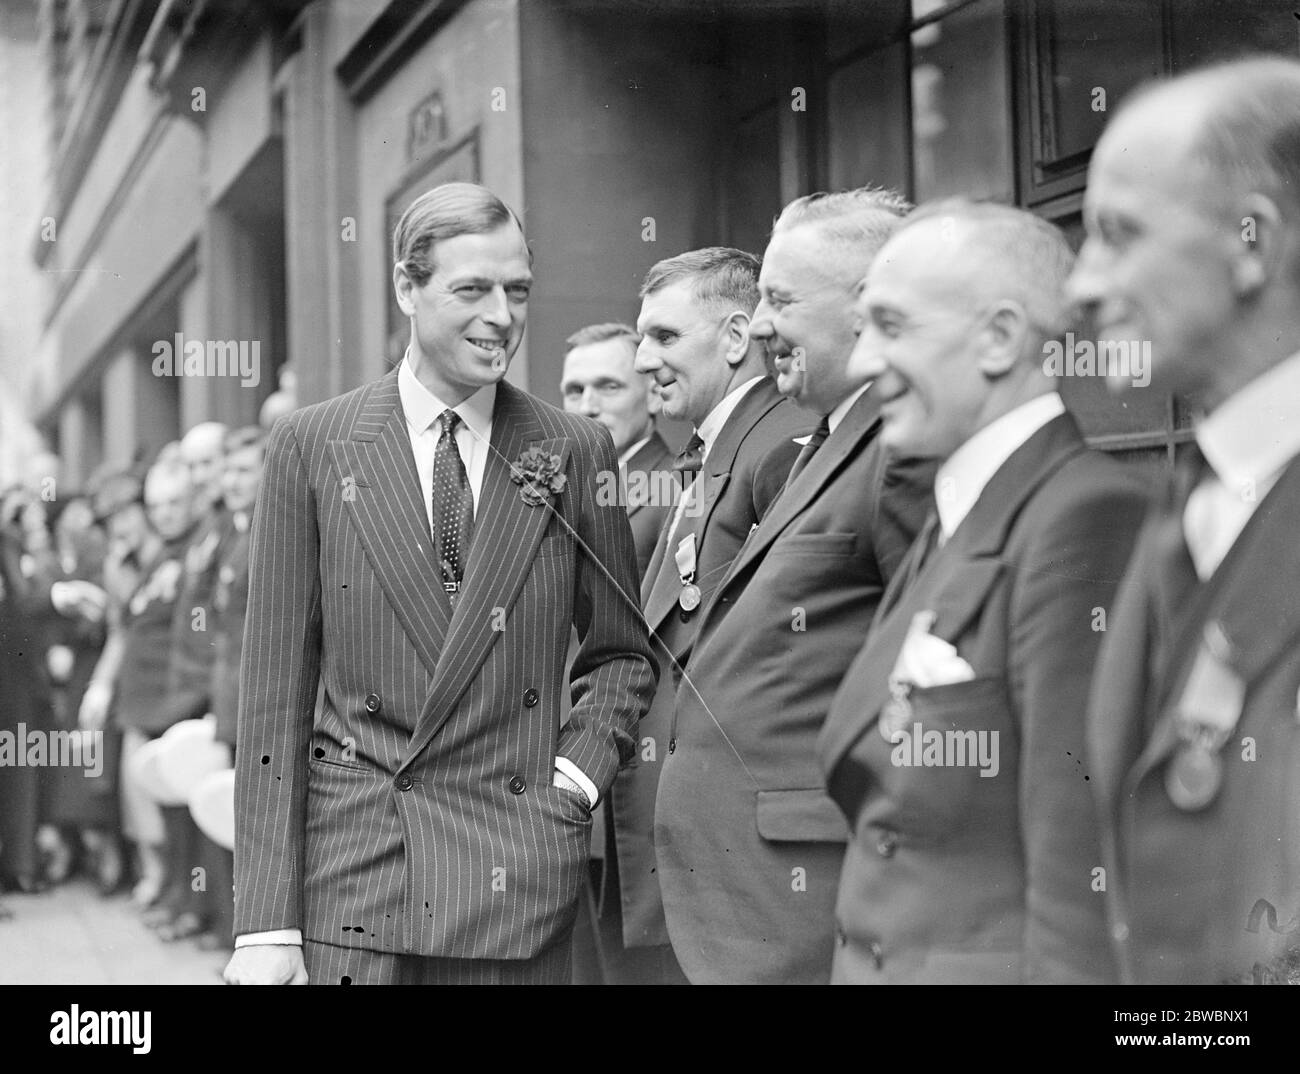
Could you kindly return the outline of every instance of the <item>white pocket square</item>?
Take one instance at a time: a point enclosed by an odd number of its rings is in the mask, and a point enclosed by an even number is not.
[[[919,688],[932,687],[973,680],[975,676],[972,667],[958,655],[956,649],[949,643],[929,632],[936,618],[934,611],[921,611],[914,616],[890,677],[891,682],[906,683]]]

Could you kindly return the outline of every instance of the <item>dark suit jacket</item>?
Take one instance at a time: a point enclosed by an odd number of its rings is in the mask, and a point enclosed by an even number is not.
[[[231,536],[222,546],[212,598],[214,655],[210,690],[211,710],[216,722],[216,740],[235,746],[237,737],[238,689],[243,649],[245,620],[248,606],[250,532],[233,530]]]
[[[672,505],[654,494],[656,490],[666,487],[665,474],[676,481],[671,468],[676,454],[655,430],[649,439],[628,462],[626,469],[629,489],[625,506],[632,529],[636,552],[639,581],[643,579],[653,554],[660,530],[672,512]]]
[[[632,947],[668,943],[654,849],[654,808],[660,769],[667,754],[676,683],[689,655],[703,605],[726,572],[742,543],[779,493],[800,447],[792,439],[811,431],[816,421],[782,397],[771,380],[766,378],[746,393],[721,429],[698,476],[697,502],[684,515],[673,540],[675,546],[692,532],[696,533],[697,561],[696,581],[704,595],[700,607],[685,613],[677,603],[681,587],[672,552],[665,548],[667,533],[662,531],[642,586],[642,600],[661,666],[659,685],[651,709],[642,721],[633,766],[620,773],[614,787],[612,801],[625,944]]]
[[[1089,749],[1102,826],[1110,925],[1123,981],[1141,983],[1300,980],[1300,589],[1300,459],[1295,459],[1262,502],[1216,572],[1196,588],[1173,632],[1170,664],[1151,679],[1151,578],[1160,524],[1174,508],[1164,504],[1153,512],[1124,580],[1096,670],[1088,716]],[[1179,741],[1172,712],[1188,680],[1205,626],[1217,622],[1233,648],[1229,663],[1245,685],[1244,711],[1221,753],[1225,779],[1216,797],[1202,810],[1188,813],[1175,807],[1165,788],[1166,769]]]
[[[889,465],[878,441],[878,404],[870,390],[860,397],[802,472],[790,483],[743,547],[707,609],[676,702],[676,748],[665,761],[657,800],[655,836],[667,923],[676,956],[692,982],[825,982],[829,976],[832,936],[831,909],[848,826],[825,792],[814,750],[815,739],[840,679],[860,646],[876,604],[924,516],[934,469],[930,464]]]
[[[236,760],[236,932],[301,926],[307,940],[428,956],[516,959],[532,957],[571,927],[589,850],[591,820],[578,795],[552,786],[555,756],[567,756],[604,793],[633,748],[636,725],[653,692],[656,671],[636,602],[632,537],[622,505],[597,503],[600,475],[617,470],[609,434],[503,383],[498,385],[491,442],[463,590],[453,606],[442,589],[394,371],[375,383],[280,419],[271,433],[253,531]],[[568,484],[542,506],[526,504],[509,468],[533,445],[558,456]],[[566,648],[574,625],[582,641],[573,667],[571,715],[560,728]],[[313,724],[318,679],[324,685],[322,710]]]
[[[845,860],[835,912],[838,925],[833,980],[860,983],[996,983],[1104,980],[1108,975],[1101,895],[1093,888],[1098,844],[1083,748],[1083,715],[1093,661],[1102,634],[1096,631],[1097,609],[1107,609],[1126,562],[1145,504],[1141,490],[1118,463],[1086,449],[1072,416],[1061,415],[1039,430],[1002,465],[947,543],[934,551],[910,584],[905,584],[921,543],[914,546],[838,693],[817,745],[830,790],[854,829]],[[890,695],[888,680],[916,612],[936,612],[932,633],[952,644],[974,671],[975,679],[911,690],[906,740],[889,742],[878,725]],[[917,723],[926,731],[991,733],[997,748],[997,775],[982,776],[975,736],[965,735],[966,765],[908,766]]]

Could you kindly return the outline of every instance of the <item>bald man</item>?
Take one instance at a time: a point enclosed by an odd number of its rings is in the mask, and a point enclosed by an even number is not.
[[[1102,896],[1097,886],[1098,839],[1083,752],[1083,712],[1104,616],[1127,559],[1145,504],[1140,488],[1116,462],[1087,448],[1044,365],[1044,348],[1066,328],[1063,286],[1073,259],[1061,232],[1028,212],[997,205],[950,201],[916,212],[872,263],[861,299],[862,330],[851,362],[879,394],[887,449],[939,460],[934,511],[890,584],[865,642],[840,686],[817,745],[830,791],[852,829],[837,896],[833,984],[1104,982],[1113,976],[1106,949]]]
[[[1145,90],[1114,117],[1093,155],[1085,204],[1087,236],[1070,288],[1103,343],[1149,343],[1152,389],[1194,395],[1206,410],[1165,494],[1146,524],[1104,641],[1089,713],[1089,741],[1102,822],[1110,928],[1123,980],[1137,983],[1300,982],[1300,542],[1300,213],[1300,64],[1291,59],[1259,58],[1213,67]],[[1131,392],[1132,382],[1116,370],[1112,387]]]

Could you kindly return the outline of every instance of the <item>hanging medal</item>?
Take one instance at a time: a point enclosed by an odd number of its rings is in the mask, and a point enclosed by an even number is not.
[[[701,601],[701,590],[694,582],[697,565],[696,558],[696,534],[692,532],[679,542],[674,558],[682,587],[677,601],[684,612],[690,612],[696,609]]]
[[[1223,748],[1235,729],[1244,707],[1246,689],[1244,681],[1231,664],[1232,648],[1219,622],[1213,621],[1206,624],[1194,663],[1174,712],[1180,743],[1166,768],[1165,785],[1171,801],[1179,809],[1190,812],[1205,808],[1218,796],[1224,777]]]

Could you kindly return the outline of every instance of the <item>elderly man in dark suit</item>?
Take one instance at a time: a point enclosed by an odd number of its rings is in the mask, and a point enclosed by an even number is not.
[[[572,927],[589,852],[591,813],[633,751],[637,723],[653,692],[657,673],[636,603],[634,549],[625,511],[597,499],[601,476],[618,468],[609,433],[530,396],[502,379],[523,334],[532,275],[524,233],[516,215],[484,187],[457,183],[437,187],[413,201],[394,232],[394,284],[400,308],[411,319],[411,343],[399,367],[375,383],[280,419],[271,433],[254,523],[236,763],[236,950],[225,972],[228,982],[563,982],[570,978]],[[572,710],[561,727],[566,649],[574,626],[581,641],[572,671]]]
[[[1110,977],[1097,876],[1098,839],[1083,751],[1083,714],[1101,627],[1145,507],[1141,488],[1119,464],[1087,448],[1044,366],[1044,346],[1065,330],[1063,286],[1073,258],[1061,232],[1028,212],[953,200],[920,210],[881,251],[867,278],[855,365],[875,380],[884,419],[883,441],[890,450],[943,460],[935,479],[935,509],[886,594],[864,645],[844,679],[818,742],[830,792],[852,827],[835,910],[838,931],[832,979],[837,983],[956,983],[1099,982]]]
[[[695,638],[700,609],[726,571],[745,538],[778,495],[799,449],[792,438],[808,432],[812,423],[780,395],[765,369],[762,346],[750,337],[750,317],[758,302],[759,260],[751,254],[731,248],[707,248],[678,255],[652,266],[642,286],[637,368],[654,376],[667,417],[690,421],[696,430],[677,461],[685,487],[683,497],[661,532],[642,587],[642,603],[662,665],[658,692],[641,728],[633,767],[619,775],[612,798],[624,941],[628,951],[640,951],[639,980],[680,983],[684,980],[669,945],[661,900],[654,839],[654,807],[660,770],[673,746],[671,726],[675,692]]]
[[[1207,408],[1167,490],[1144,528],[1102,646],[1089,713],[1089,747],[1103,828],[1109,921],[1122,979],[1134,983],[1300,982],[1300,452],[1300,124],[1300,64],[1290,59],[1258,58],[1211,68],[1147,89],[1113,118],[1093,157],[1085,203],[1087,238],[1070,286],[1104,344],[1149,342],[1151,387],[1195,396]],[[1126,387],[1121,367],[1111,384]]]
[[[635,370],[635,358],[640,337],[632,326],[613,322],[586,326],[568,337],[561,386],[565,410],[592,418],[609,429],[618,456],[619,482],[608,482],[610,492],[617,490],[631,523],[636,550],[639,579],[645,575],[659,532],[676,502],[678,486],[672,471],[674,453],[655,427],[654,416],[660,405],[657,394],[651,392],[651,379]]]
[[[656,807],[655,838],[668,927],[674,950],[692,982],[819,983],[829,978],[832,904],[847,827],[823,788],[812,745],[835,688],[858,648],[877,601],[924,517],[930,465],[893,463],[879,450],[879,405],[867,381],[846,369],[855,338],[854,296],[869,263],[908,207],[891,192],[859,190],[797,199],[780,214],[763,260],[759,303],[749,330],[776,368],[779,389],[816,422],[782,493],[738,553],[707,605],[680,690]]]

